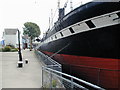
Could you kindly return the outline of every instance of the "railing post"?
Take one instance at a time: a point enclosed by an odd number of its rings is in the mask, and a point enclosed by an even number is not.
[[[100,73],[101,69],[99,67],[98,72],[98,79],[97,83],[99,86],[100,80]]]
[[[73,90],[74,87],[73,82],[73,78],[71,78],[71,90]]]
[[[50,87],[52,90],[52,72],[50,70]]]
[[[43,70],[44,68],[42,66],[42,88],[43,86],[43,79],[44,81],[43,76]]]

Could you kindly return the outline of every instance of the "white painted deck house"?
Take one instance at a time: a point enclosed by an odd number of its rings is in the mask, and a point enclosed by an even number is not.
[[[12,45],[16,48],[18,48],[18,29],[16,28],[6,28],[5,30],[4,28],[3,37],[5,43],[5,47],[7,45]],[[21,39],[21,34],[20,36],[20,41]],[[21,48],[22,46],[22,41],[21,43]]]

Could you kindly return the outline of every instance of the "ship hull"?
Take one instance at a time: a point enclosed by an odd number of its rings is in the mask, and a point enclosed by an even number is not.
[[[46,54],[50,56],[52,55],[61,49],[66,45],[69,45],[63,49],[65,50],[60,51],[59,54],[57,54],[52,58],[61,63],[63,67],[63,72],[70,74],[83,79],[90,82],[98,85],[103,87],[110,88],[118,88],[119,84],[120,73],[119,69],[120,57],[118,51],[119,53],[119,45],[120,43],[118,39],[118,35],[120,34],[119,29],[120,31],[120,26],[118,23],[118,25],[107,27],[95,30],[82,33],[69,37],[51,43],[44,45],[44,48],[42,45],[41,51]],[[57,49],[59,50],[56,50]]]
[[[102,3],[98,5],[98,2],[96,5],[94,3],[87,6],[88,5],[81,7],[84,9],[79,8],[65,16],[62,21],[58,22],[57,26],[55,26],[53,30],[47,32],[46,36],[43,39],[41,44],[40,45],[38,50],[50,56],[52,55],[52,58],[58,62],[62,64],[63,73],[64,72],[72,75],[90,82],[98,85],[104,88],[119,88],[120,74],[120,70],[119,66],[120,62],[120,53],[119,55],[120,42],[119,38],[120,32],[120,10],[119,3],[106,3],[104,4]],[[107,10],[103,10],[106,6]],[[99,10],[99,12],[96,11]]]

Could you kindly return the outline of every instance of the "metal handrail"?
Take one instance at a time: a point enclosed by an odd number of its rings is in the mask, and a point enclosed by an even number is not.
[[[51,60],[53,59],[39,51],[36,52],[38,53],[45,57],[46,59],[44,60],[48,60],[53,63],[51,64],[53,65],[57,65],[58,67],[62,67],[60,66],[62,65],[57,62],[53,60]]]
[[[78,81],[84,84],[96,89],[105,90],[105,89],[91,83],[87,82],[83,80],[70,75],[57,71],[47,67],[44,67],[43,65],[42,69],[45,70],[46,70],[52,73],[55,73],[66,76],[73,79]]]
[[[51,72],[52,74],[62,79],[63,79],[68,82],[70,82],[72,81],[71,80],[64,78],[52,72]],[[73,84],[80,88],[87,90],[88,90],[88,89],[74,82],[72,82]],[[45,69],[45,71],[49,73],[50,71],[49,71]]]
[[[51,59],[50,57],[39,51],[36,51],[47,59],[44,60],[48,60],[52,62],[52,64],[48,65],[42,66],[42,70],[49,72],[52,74],[56,75],[56,76],[65,80],[70,82],[68,79],[66,80],[66,77],[65,79],[61,76],[63,75],[68,77],[72,79],[71,80],[72,84],[73,84],[78,87],[85,88],[84,87],[80,85],[78,86],[78,84],[73,82],[73,80],[75,80],[86,85],[96,89],[105,90],[105,89],[93,84],[83,80],[75,77],[67,74],[65,73],[59,72],[61,71],[53,70],[52,67],[57,67],[55,66],[60,67],[62,67],[60,66],[62,65],[57,62]],[[60,76],[57,75],[61,74],[60,75]],[[42,79],[43,81],[43,78]]]

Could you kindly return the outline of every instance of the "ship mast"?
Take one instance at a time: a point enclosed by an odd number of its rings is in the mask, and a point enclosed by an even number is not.
[[[58,11],[60,8],[60,0],[58,0]]]
[[[51,27],[53,27],[53,9],[51,9]]]
[[[50,16],[49,18],[49,31],[50,29]]]
[[[71,12],[73,9],[73,5],[71,4],[73,4],[72,0],[70,2],[70,6]]]
[[[64,9],[67,7],[68,1],[69,0],[67,0],[65,4],[64,5]]]
[[[65,4],[63,8],[60,8],[60,0],[58,0],[58,20],[62,19],[64,16],[64,10],[66,6]]]

